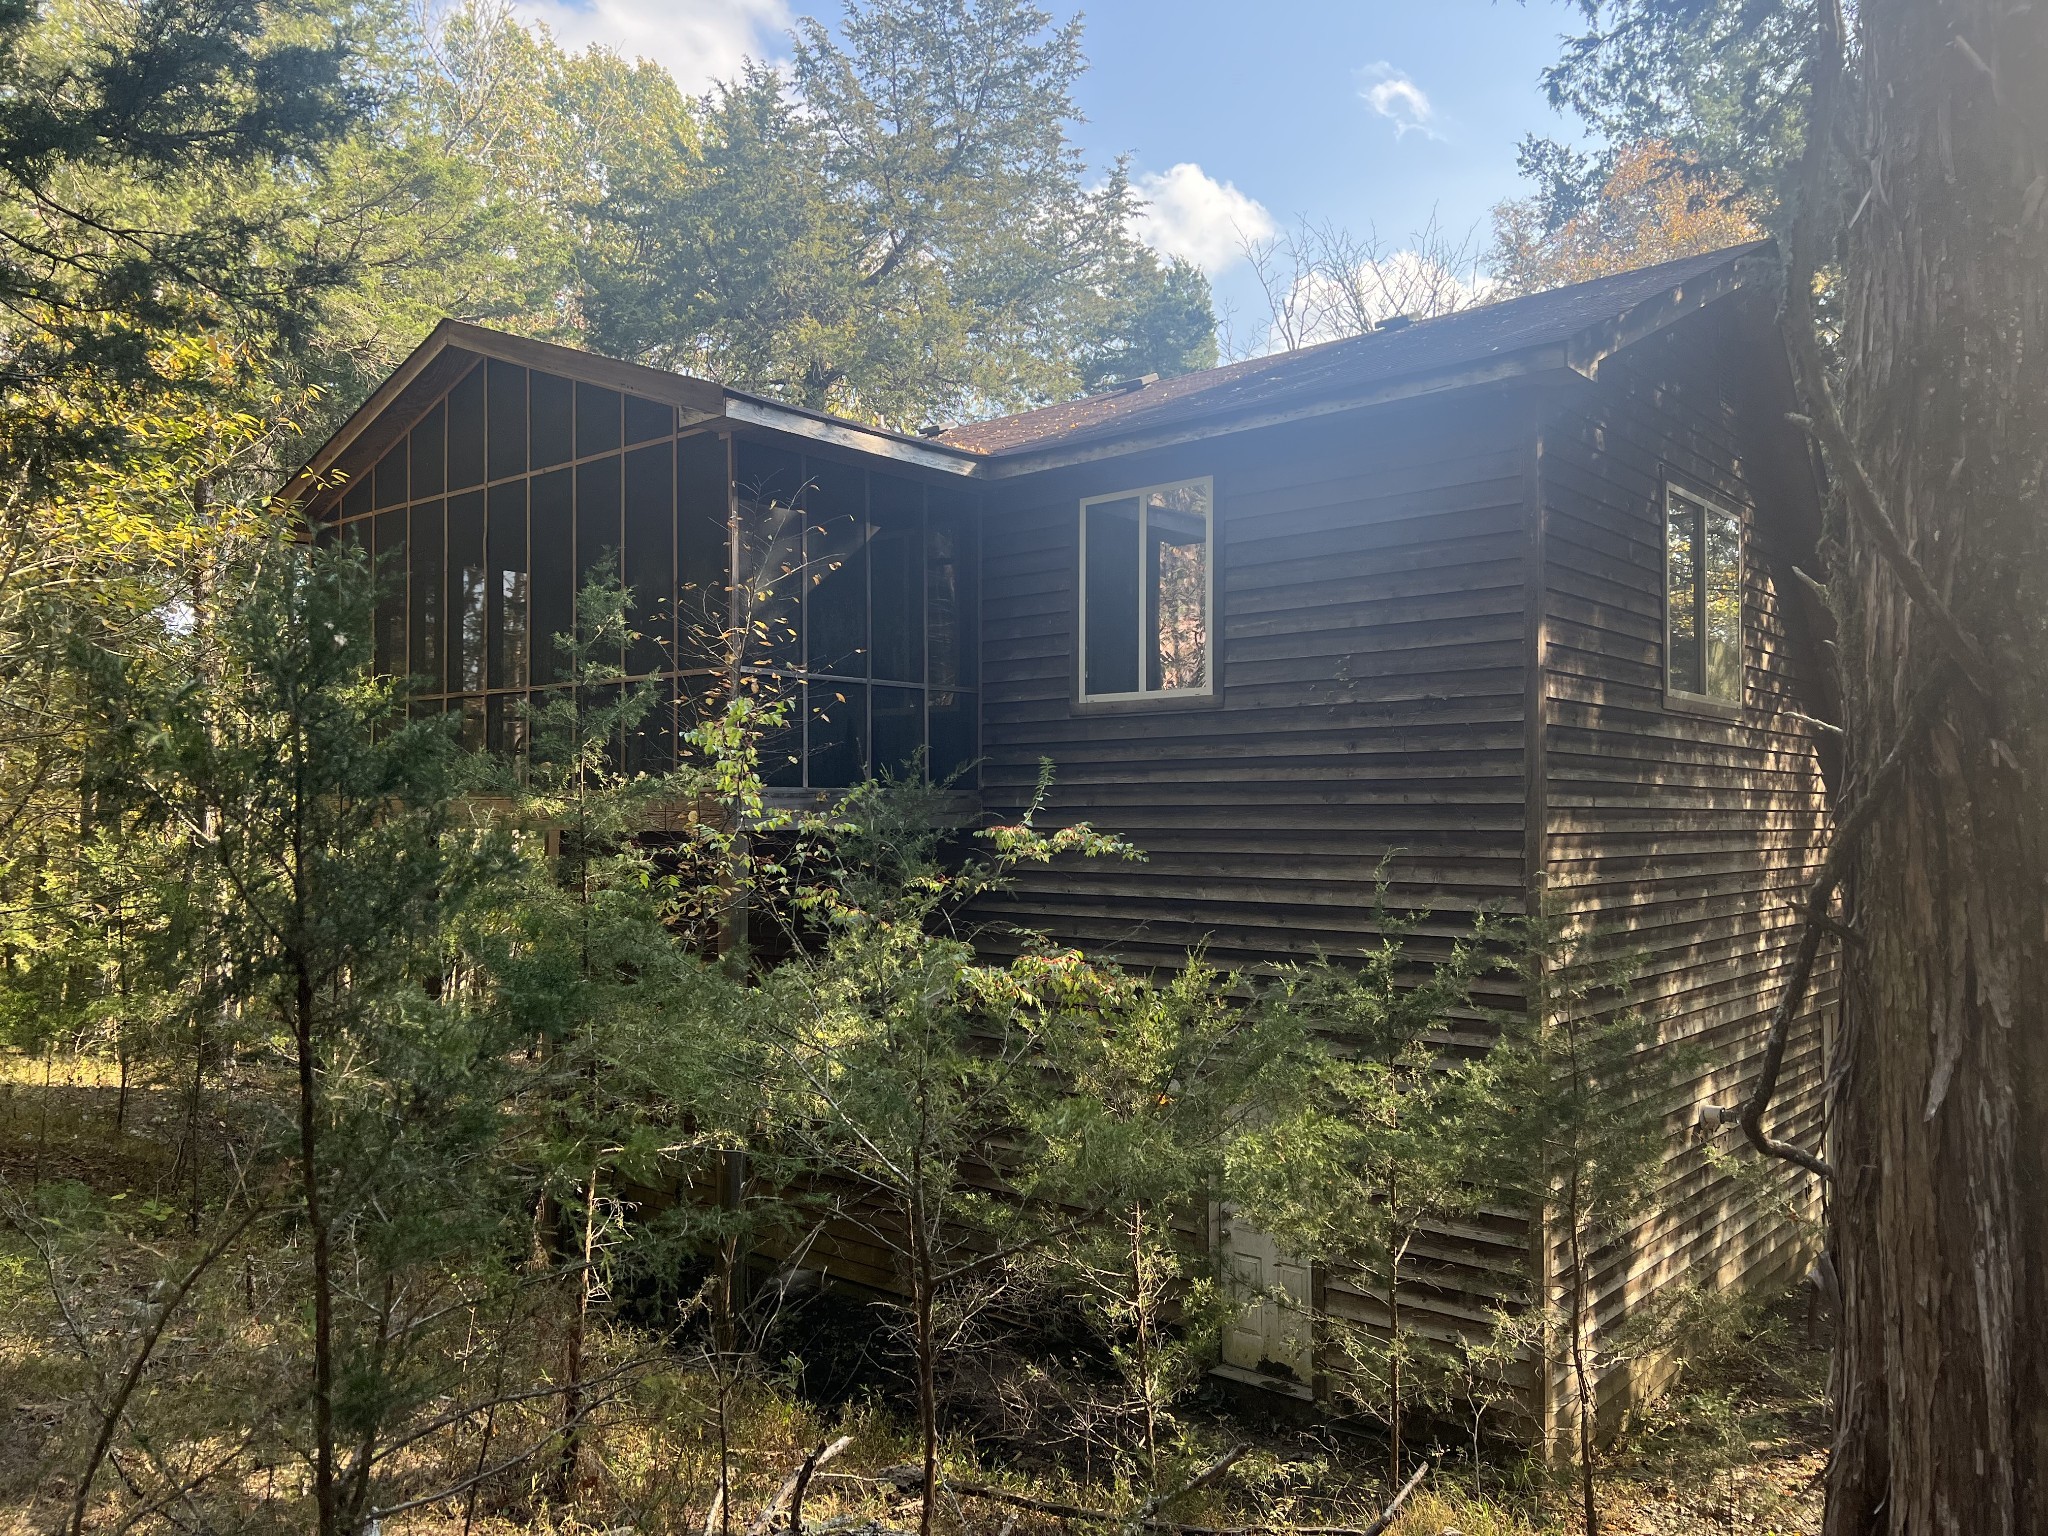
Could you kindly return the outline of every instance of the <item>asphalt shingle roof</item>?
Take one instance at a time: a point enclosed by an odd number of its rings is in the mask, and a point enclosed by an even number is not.
[[[949,429],[936,438],[949,447],[992,456],[1144,428],[1169,421],[1279,403],[1293,398],[1358,392],[1438,373],[1463,370],[1570,339],[1766,247],[1758,242],[1330,342]]]

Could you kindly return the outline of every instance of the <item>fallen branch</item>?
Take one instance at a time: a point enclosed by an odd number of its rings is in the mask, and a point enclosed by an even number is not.
[[[1134,1532],[1144,1527],[1170,1503],[1213,1484],[1247,1452],[1248,1446],[1239,1443],[1228,1450],[1192,1478],[1172,1490],[1156,1494],[1125,1521],[1125,1531]]]
[[[1424,1461],[1419,1465],[1406,1484],[1399,1490],[1377,1518],[1361,1532],[1359,1536],[1379,1536],[1389,1528],[1409,1497],[1431,1471],[1431,1463]]]
[[[843,1435],[828,1445],[822,1442],[807,1454],[799,1466],[783,1483],[770,1501],[747,1527],[747,1536],[765,1536],[773,1529],[776,1517],[787,1503],[790,1510],[789,1530],[792,1536],[800,1536],[802,1499],[813,1474],[821,1467],[841,1454],[853,1443],[853,1436]]]

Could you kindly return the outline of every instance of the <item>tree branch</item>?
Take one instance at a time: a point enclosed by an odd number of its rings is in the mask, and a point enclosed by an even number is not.
[[[1870,779],[1859,801],[1840,818],[1826,860],[1809,889],[1805,904],[1806,920],[1791,977],[1774,1011],[1759,1077],[1736,1116],[1749,1142],[1757,1151],[1795,1164],[1826,1180],[1835,1175],[1826,1159],[1768,1135],[1762,1119],[1775,1094],[1792,1023],[1804,1001],[1822,938],[1840,927],[1828,912],[1849,858],[1898,783],[1911,752],[1930,727],[1943,701],[1949,668],[1942,665],[1922,687],[1909,709],[1899,737]]]

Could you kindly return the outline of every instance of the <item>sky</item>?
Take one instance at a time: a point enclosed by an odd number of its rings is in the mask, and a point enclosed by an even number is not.
[[[1523,191],[1515,167],[1516,146],[1530,132],[1570,136],[1570,129],[1543,100],[1539,77],[1575,16],[1564,0],[1098,0],[1081,6],[1089,67],[1076,92],[1084,117],[1074,136],[1092,164],[1102,169],[1123,153],[1149,206],[1140,231],[1157,249],[1194,260],[1211,276],[1221,308],[1249,316],[1264,310],[1241,254],[1243,237],[1259,238],[1305,218],[1377,236],[1389,252],[1402,250],[1432,218],[1456,245],[1470,234],[1483,249],[1490,207]],[[834,22],[841,0],[514,0],[523,16],[547,23],[566,45],[602,44],[663,63],[692,93],[736,72],[744,58],[786,58],[788,27],[799,13]],[[1059,18],[1076,7],[1040,0]]]

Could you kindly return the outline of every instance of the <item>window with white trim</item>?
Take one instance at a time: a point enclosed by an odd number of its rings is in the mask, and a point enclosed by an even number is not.
[[[1742,523],[1738,515],[1678,487],[1667,484],[1665,502],[1666,552],[1666,645],[1667,691],[1674,696],[1728,704],[1741,703],[1743,675]]]
[[[1214,535],[1211,479],[1205,477],[1085,499],[1080,506],[1080,695],[1084,701],[1140,699],[1164,695],[1199,696],[1213,692]]]

